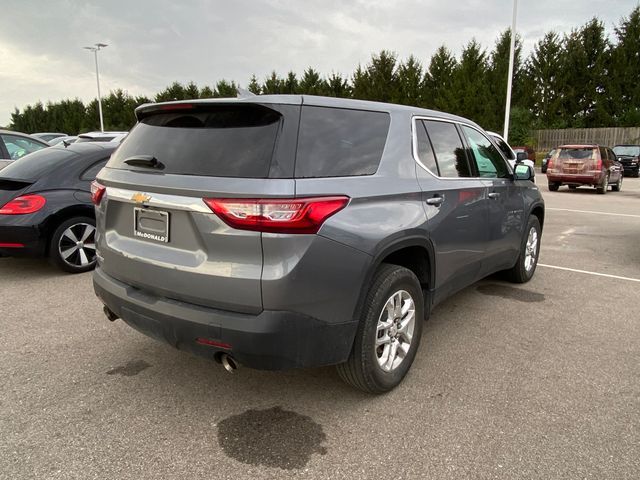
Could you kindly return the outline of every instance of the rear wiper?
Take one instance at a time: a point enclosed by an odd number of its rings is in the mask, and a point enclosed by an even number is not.
[[[125,163],[132,166],[147,167],[159,169],[164,169],[164,164],[158,161],[154,156],[150,155],[135,155],[124,160],[124,164]]]

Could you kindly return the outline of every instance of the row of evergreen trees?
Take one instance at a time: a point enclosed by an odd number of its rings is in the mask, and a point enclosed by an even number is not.
[[[510,137],[513,142],[522,143],[528,140],[529,131],[534,128],[640,126],[640,5],[614,28],[613,38],[608,37],[603,23],[595,18],[564,36],[550,31],[536,44],[530,56],[523,60],[521,40],[517,37]],[[245,88],[256,94],[306,94],[363,99],[419,106],[455,113],[472,119],[487,129],[501,131],[504,115],[510,36],[509,29],[500,35],[490,53],[474,40],[467,43],[458,59],[444,46],[439,47],[425,66],[414,55],[401,62],[393,52],[384,50],[374,55],[366,66],[360,66],[348,77],[335,73],[325,77],[311,67],[300,76],[291,71],[284,77],[274,72],[262,82],[254,75]],[[98,129],[97,101],[85,105],[78,99],[31,105],[12,113],[11,128],[25,132],[50,131],[77,132]],[[145,97],[134,97],[121,90],[115,90],[102,100],[106,128],[112,130],[128,130],[135,122],[133,111],[136,106],[152,100]],[[235,97],[238,83],[221,80],[213,87],[174,83],[156,95],[153,101],[180,100],[198,98]]]

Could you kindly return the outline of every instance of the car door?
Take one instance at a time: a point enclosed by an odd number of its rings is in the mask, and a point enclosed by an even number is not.
[[[423,200],[428,220],[427,225],[435,253],[435,291],[434,303],[478,280],[488,238],[486,226],[487,218],[487,207],[486,186],[481,179],[472,176],[469,160],[456,123],[437,119],[415,118],[413,123],[414,133],[414,153],[418,164],[416,168],[418,181],[422,190]]]
[[[613,150],[609,148],[606,148],[607,154],[610,160],[611,164],[610,170],[611,174],[610,175],[610,179],[611,183],[617,183],[623,174],[623,165],[618,161],[617,156]]]
[[[487,199],[488,219],[487,223],[488,237],[486,248],[486,254],[481,267],[482,276],[511,267],[517,258],[520,247],[525,220],[524,215],[524,200],[521,190],[522,186],[514,181],[512,172],[503,156],[484,133],[474,127],[462,125],[461,130],[469,151],[469,155],[472,161],[472,170],[487,187]]]

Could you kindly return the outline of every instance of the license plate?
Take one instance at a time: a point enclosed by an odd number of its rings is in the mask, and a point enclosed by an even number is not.
[[[143,239],[163,243],[169,243],[169,213],[167,212],[138,207],[134,207],[134,236]]]

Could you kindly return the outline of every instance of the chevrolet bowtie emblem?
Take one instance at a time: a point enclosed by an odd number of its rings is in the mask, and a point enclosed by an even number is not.
[[[150,199],[151,201],[151,196],[143,193],[137,192],[130,199],[136,203],[141,204],[148,202]]]

